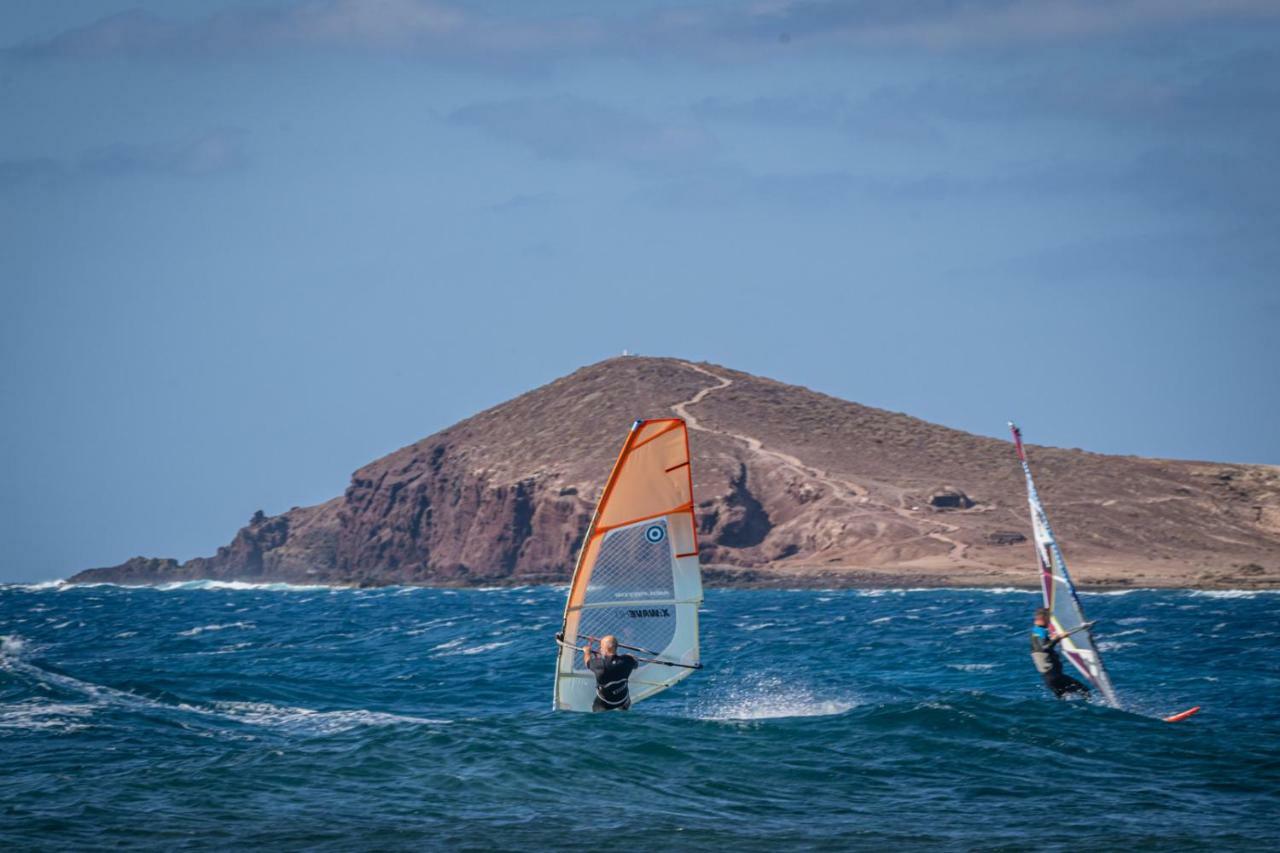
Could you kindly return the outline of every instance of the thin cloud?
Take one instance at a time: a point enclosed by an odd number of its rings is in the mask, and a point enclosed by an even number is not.
[[[768,173],[727,166],[708,167],[695,174],[658,182],[640,192],[643,198],[656,203],[694,207],[727,207],[761,205],[813,210],[862,205],[914,207],[952,202],[974,204],[1002,200],[1029,202],[1050,206],[1066,200],[1097,202],[1100,211],[1109,208],[1108,199],[1125,199],[1162,210],[1181,213],[1223,228],[1228,223],[1280,223],[1280,178],[1258,174],[1252,164],[1221,154],[1171,146],[1146,149],[1124,160],[1057,159],[1009,164],[992,173],[984,169],[967,174],[951,169],[922,170],[914,175],[833,170]]]
[[[418,55],[452,63],[487,65],[549,55],[590,44],[598,39],[595,23],[587,19],[526,20],[478,17],[463,7],[424,0],[305,0],[295,3],[225,10],[190,22],[179,22],[141,10],[109,16],[44,40],[13,46],[9,54],[31,60],[125,58],[211,61],[312,51],[351,51],[378,54]]]
[[[248,163],[240,132],[223,130],[212,132],[190,140],[138,145],[115,145],[90,150],[83,155],[78,164],[78,171],[84,174],[105,177],[115,177],[142,174],[157,174],[190,177],[198,177],[243,169]]]
[[[1040,0],[779,0],[713,8],[693,4],[630,15],[614,12],[577,15],[507,16],[480,13],[467,4],[420,0],[302,0],[298,2],[224,10],[187,23],[140,11],[109,16],[45,39],[11,47],[10,55],[34,59],[122,57],[214,60],[252,55],[274,55],[305,50],[408,54],[447,64],[478,66],[526,65],[587,56],[675,57],[698,61],[774,59],[803,45],[942,49],[1035,46],[1157,31],[1179,26],[1280,20],[1280,4],[1267,0]]]
[[[520,98],[474,104],[455,111],[450,118],[457,124],[481,130],[497,138],[521,145],[540,157],[559,160],[593,160],[618,162],[637,167],[677,166],[701,161],[715,149],[715,139],[697,126],[653,121],[600,104],[571,96],[557,96],[542,98]]]
[[[1162,62],[1139,69],[1081,68],[1009,75],[998,79],[935,79],[924,83],[882,87],[862,96],[798,92],[749,98],[710,97],[692,104],[693,114],[711,123],[751,124],[781,128],[814,129],[884,141],[924,144],[943,142],[952,128],[961,124],[1005,125],[1049,121],[1149,136],[1210,139],[1225,136],[1238,140],[1243,134],[1261,144],[1274,145],[1280,137],[1280,52],[1253,50],[1207,60]]]
[[[135,176],[159,176],[197,178],[241,170],[248,165],[249,159],[242,143],[242,134],[234,130],[217,130],[181,141],[140,144],[118,144],[90,149],[73,159],[39,158],[14,158],[0,161],[0,190],[32,185],[51,186],[78,181],[114,179]]]
[[[744,100],[719,96],[703,99],[692,106],[695,116],[714,122],[726,122],[781,127],[827,130],[850,136],[892,143],[935,145],[945,140],[935,113],[895,101],[880,94],[859,100],[836,94],[823,95],[798,94],[789,96],[761,96]]]
[[[764,39],[783,36],[789,41],[812,40],[890,46],[914,46],[943,49],[977,46],[1029,44],[1078,41],[1206,21],[1244,21],[1280,18],[1280,7],[1270,0],[1060,0],[1051,4],[1038,0],[921,0],[911,3],[889,0],[776,0],[757,5],[747,15],[724,22],[728,33],[734,37]]]

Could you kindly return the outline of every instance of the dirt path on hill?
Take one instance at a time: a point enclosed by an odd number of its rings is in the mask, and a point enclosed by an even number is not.
[[[827,493],[824,500],[838,502],[862,513],[886,510],[908,521],[914,526],[920,526],[922,519],[905,507],[870,503],[869,491],[857,483],[806,463],[792,455],[765,447],[759,439],[740,433],[705,426],[689,411],[689,407],[699,404],[709,395],[733,385],[733,380],[692,363],[684,362],[684,366],[713,380],[717,383],[703,388],[688,400],[672,405],[673,411],[684,420],[690,430],[722,435],[741,442],[754,454],[766,457],[824,486]],[[999,567],[967,557],[968,545],[950,537],[961,528],[938,521],[929,529],[921,534],[921,538],[932,539],[948,546],[947,558],[955,563],[964,562],[972,566],[994,569]]]
[[[752,453],[774,459],[783,466],[797,471],[827,487],[829,496],[851,503],[856,503],[858,498],[867,496],[867,490],[855,483],[835,477],[823,470],[807,464],[796,457],[782,452],[765,448],[760,440],[744,434],[706,427],[688,412],[688,407],[699,403],[709,394],[731,386],[733,380],[688,362],[684,365],[720,383],[703,389],[691,399],[673,406],[673,410],[685,420],[690,429],[727,436],[745,444]]]

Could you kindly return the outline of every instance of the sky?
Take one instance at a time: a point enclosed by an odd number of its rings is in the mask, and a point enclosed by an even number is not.
[[[0,7],[0,458],[0,581],[50,579],[141,554],[185,559],[214,552],[260,507],[270,514],[340,495],[355,468],[480,410],[623,350],[709,361],[981,434],[1004,437],[1006,419],[1018,419],[1030,442],[1119,454],[1280,464],[1280,167],[1280,5],[1270,0],[858,0],[558,2],[391,0],[9,2]]]

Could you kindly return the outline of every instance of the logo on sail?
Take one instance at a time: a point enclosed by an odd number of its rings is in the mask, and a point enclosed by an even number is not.
[[[645,532],[645,538],[651,543],[657,543],[662,541],[665,537],[665,529],[660,525],[654,525],[647,528]]]

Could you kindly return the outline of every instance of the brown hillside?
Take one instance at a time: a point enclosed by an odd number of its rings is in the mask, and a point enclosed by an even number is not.
[[[196,578],[302,582],[483,584],[566,579],[598,493],[630,424],[636,417],[682,416],[689,420],[704,563],[713,582],[812,584],[1027,584],[1033,580],[1023,479],[1010,445],[725,368],[670,359],[626,357],[596,363],[377,460],[356,472],[345,495],[321,505],[253,519],[218,555],[186,562],[137,558],[119,566],[82,572],[73,581],[158,582]],[[1029,452],[1042,497],[1079,582],[1107,585],[1280,586],[1280,471],[1274,467],[1142,459],[1032,446]]]

